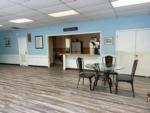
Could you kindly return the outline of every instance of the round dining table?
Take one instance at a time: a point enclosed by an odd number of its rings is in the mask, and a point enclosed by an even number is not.
[[[109,85],[110,93],[112,93],[112,80],[110,76],[111,75],[113,75],[113,79],[114,79],[114,75],[119,74],[115,71],[119,70],[124,69],[124,67],[116,64],[112,64],[111,66],[107,66],[106,64],[102,63],[93,63],[89,64],[86,64],[85,67],[91,70],[94,70],[96,73],[95,82],[94,80],[93,91],[96,85],[97,87],[97,83],[100,77],[101,75],[102,77],[101,73],[103,73],[104,77],[104,83],[106,83],[106,81],[107,81]]]

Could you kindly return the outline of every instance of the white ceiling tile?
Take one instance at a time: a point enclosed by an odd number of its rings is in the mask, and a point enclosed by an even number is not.
[[[118,16],[125,16],[136,15],[140,14],[139,15],[141,14],[145,14],[150,13],[150,3],[145,4],[137,5],[124,7],[116,8],[115,10]]]
[[[14,4],[10,2],[7,0],[0,0],[0,9],[12,7]]]
[[[83,14],[88,16],[97,15],[110,14],[114,14],[114,11],[111,9],[107,9],[109,10],[105,10],[97,11],[99,10],[92,12],[94,11],[89,12],[91,11],[87,12],[84,12]]]
[[[0,17],[0,20],[2,21],[9,22],[7,21],[15,18],[15,16],[9,15],[7,16]]]
[[[133,5],[134,6],[121,7],[115,8],[116,11],[125,11],[123,12],[129,11],[136,10],[134,11],[141,9],[150,9],[150,3],[147,3],[147,4]]]
[[[92,5],[88,7],[77,8],[79,9],[76,10],[83,13],[86,12],[94,12],[97,11],[95,12],[99,11],[103,11],[108,10],[113,8],[108,4],[98,4],[96,5]]]
[[[78,8],[90,6],[97,5],[98,4],[109,3],[108,0],[76,0],[73,2],[69,2],[67,3],[66,1],[66,5],[67,4],[73,8]]]
[[[83,14],[85,15],[92,19],[98,19],[109,18],[107,17],[111,18],[116,16],[113,10],[105,10],[101,11],[95,11],[94,13],[92,12],[88,12]]]
[[[113,18],[117,17],[113,14],[103,14],[99,15],[94,15],[91,17],[90,18],[94,20],[101,19],[103,19]]]
[[[62,20],[64,22],[75,22],[79,21],[88,20],[88,18],[82,15],[75,15],[73,16],[63,17],[59,19]]]
[[[117,12],[117,15],[120,16],[130,16],[133,15],[131,16],[135,15],[148,14],[150,14],[150,9],[145,8],[145,9],[131,10],[121,11]]]
[[[31,1],[29,0],[9,0],[10,2],[15,3],[25,3]]]
[[[17,5],[14,6],[9,8],[5,8],[1,9],[1,12],[13,14],[21,13],[32,10],[27,8]]]
[[[43,8],[48,7],[50,7],[56,5],[61,4],[59,0],[45,0],[39,1],[35,0],[31,0],[28,2],[22,3],[22,5],[35,9]]]
[[[38,11],[48,14],[51,13],[53,13],[61,11],[69,10],[71,9],[63,4],[59,4],[57,5],[56,5],[49,7],[38,9]]]
[[[16,14],[15,16],[18,17],[24,17],[28,18],[33,17],[40,17],[44,15],[45,17],[46,15],[37,11],[31,10],[32,11],[28,11],[23,13],[21,12]]]

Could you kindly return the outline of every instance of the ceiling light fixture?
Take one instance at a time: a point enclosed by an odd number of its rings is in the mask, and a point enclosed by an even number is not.
[[[55,17],[58,18],[56,17],[61,17],[75,15],[80,14],[74,10],[69,10],[67,11],[63,11],[55,13],[47,14],[50,16]]]
[[[19,19],[11,20],[8,22],[17,23],[24,23],[30,22],[34,21],[26,18],[21,18]]]
[[[116,1],[112,1],[111,3],[113,7],[120,7],[134,5],[146,3],[150,3],[150,0],[114,0]]]
[[[1,28],[3,25],[0,25]]]

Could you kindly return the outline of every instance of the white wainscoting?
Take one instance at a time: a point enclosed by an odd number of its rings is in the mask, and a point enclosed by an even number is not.
[[[28,65],[43,66],[48,66],[48,56],[46,55],[28,55],[27,59]],[[20,64],[19,59],[19,55],[17,54],[10,54],[6,55],[2,54],[1,56],[0,54],[0,63],[13,64]]]
[[[28,65],[42,66],[48,66],[48,56],[46,55],[28,55]]]
[[[15,54],[7,54],[9,55],[4,54],[2,55],[0,55],[0,63],[4,63],[13,64],[19,64],[19,55]]]

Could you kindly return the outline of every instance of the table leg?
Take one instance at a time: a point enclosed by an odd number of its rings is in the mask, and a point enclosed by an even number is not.
[[[108,70],[106,73],[106,80],[107,80],[109,85],[110,93],[112,93],[112,80],[110,76],[109,77],[110,73]]]
[[[99,79],[99,75],[95,77],[94,85],[93,86],[93,91],[95,89],[95,85],[96,87]]]

